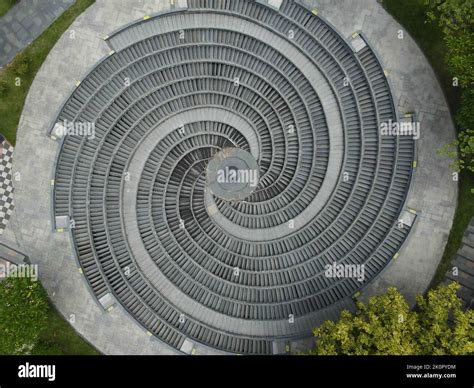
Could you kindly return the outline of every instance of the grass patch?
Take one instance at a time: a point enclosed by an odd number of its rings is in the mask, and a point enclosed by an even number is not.
[[[69,324],[61,315],[51,303],[48,313],[48,321],[47,325],[48,329],[42,333],[37,344],[31,353],[34,355],[100,355],[100,353],[91,345],[76,333],[74,329]]]
[[[96,1],[94,0],[76,0],[74,4],[67,10],[48,28],[33,42],[21,53],[16,56],[12,63],[0,71],[0,131],[12,145],[15,145],[17,128],[27,94],[32,83],[37,73],[47,56],[58,40],[80,14]]]
[[[427,22],[426,13],[427,9],[422,0],[383,0],[382,5],[412,36],[426,56],[434,70],[443,90],[453,116],[459,110],[461,103],[461,90],[452,86],[452,76],[448,71],[444,60],[447,50],[444,40],[444,36],[438,25],[434,22]],[[450,267],[452,259],[460,247],[463,235],[471,218],[474,217],[474,197],[470,190],[474,187],[474,174],[467,172],[460,174],[458,198],[458,205],[444,254],[429,288],[435,287],[443,281],[446,273]]]
[[[7,13],[19,0],[0,0],[0,17]]]

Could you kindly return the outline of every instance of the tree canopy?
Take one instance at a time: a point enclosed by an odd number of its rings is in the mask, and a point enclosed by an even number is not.
[[[316,338],[316,347],[312,354],[321,355],[461,355],[474,354],[474,311],[470,309],[464,311],[461,300],[457,297],[456,292],[459,287],[458,283],[453,283],[448,286],[442,286],[428,292],[427,296],[418,296],[415,308],[411,310],[404,297],[394,288],[388,289],[387,294],[371,297],[367,304],[357,300],[357,310],[354,314],[347,311],[342,312],[340,318],[337,322],[327,321],[313,331]]]
[[[446,146],[440,153],[454,160],[453,167],[459,172],[465,169],[474,173],[474,6],[472,0],[425,0],[429,10],[428,17],[438,23],[444,34],[444,39],[447,47],[446,60],[447,67],[453,78],[453,85],[462,87],[462,95],[461,106],[456,115],[456,119],[460,132],[457,140],[453,143]]]
[[[446,59],[449,70],[454,77],[458,78],[461,88],[471,89],[474,85],[474,8],[472,0],[425,0],[429,10],[428,17],[432,20],[437,21],[444,34],[446,43],[448,50]]]

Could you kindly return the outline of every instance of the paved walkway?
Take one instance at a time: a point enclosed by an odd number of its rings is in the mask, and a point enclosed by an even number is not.
[[[4,230],[8,224],[9,220],[14,209],[13,192],[13,182],[12,172],[13,154],[14,148],[5,140],[0,143],[0,235],[2,235]]]
[[[29,256],[33,263],[39,263],[40,277],[52,300],[63,315],[68,317],[74,314],[75,319],[74,328],[105,354],[170,354],[176,351],[147,336],[144,330],[120,307],[107,314],[101,310],[78,269],[72,246],[67,234],[55,234],[52,229],[52,189],[50,184],[59,145],[47,138],[46,134],[59,108],[74,87],[75,81],[82,78],[91,66],[110,51],[102,38],[120,26],[154,12],[169,8],[170,1],[148,0],[97,0],[95,4],[76,20],[72,27],[76,32],[76,39],[72,40],[65,34],[51,52],[37,76],[28,95],[18,130],[14,170],[21,173],[21,181],[15,183],[15,195],[16,209],[1,241],[11,244]],[[403,40],[396,39],[400,27],[381,7],[376,0],[323,0],[311,3],[346,37],[357,30],[362,30],[376,49],[386,66],[400,110],[418,112],[422,127],[422,137],[418,144],[418,167],[407,204],[418,211],[419,217],[401,254],[366,290],[366,295],[382,291],[390,285],[398,287],[413,303],[415,294],[423,291],[427,288],[441,258],[453,219],[458,186],[451,179],[451,173],[445,160],[437,156],[435,148],[454,139],[454,129],[446,102],[431,67],[412,39],[407,34]],[[212,353],[210,349],[200,348],[198,353]]]
[[[460,288],[458,292],[459,297],[462,299],[466,308],[474,308],[474,218],[472,218],[467,228],[463,237],[462,244],[452,261],[452,267],[448,270],[444,283],[448,284],[454,281],[458,282],[460,284]]]
[[[16,54],[23,50],[29,44],[34,40],[58,17],[69,7],[74,3],[74,0],[21,0],[16,4],[2,17],[0,17],[0,68],[12,61]]]

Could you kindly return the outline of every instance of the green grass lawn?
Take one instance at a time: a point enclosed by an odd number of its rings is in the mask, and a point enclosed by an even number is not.
[[[69,324],[51,304],[48,314],[48,329],[42,333],[38,343],[31,354],[35,355],[101,355],[98,351],[87,342],[79,336]]]
[[[0,17],[7,13],[9,9],[19,1],[20,0],[0,0]]]
[[[16,135],[17,128],[27,94],[36,74],[52,48],[62,35],[69,27],[76,18],[79,15],[92,4],[96,1],[94,0],[76,0],[76,2],[66,11],[46,30],[21,53],[16,56],[12,63],[0,71],[0,131],[12,145],[15,145]],[[16,85],[18,80],[20,80],[20,86]]]
[[[426,56],[435,71],[444,92],[451,111],[454,116],[460,106],[460,90],[452,86],[452,75],[448,73],[444,60],[447,51],[442,32],[436,23],[426,22],[426,8],[423,4],[423,0],[383,0],[383,6],[410,34],[415,40]],[[431,287],[435,287],[444,280],[445,273],[450,267],[451,261],[460,246],[463,235],[471,218],[474,217],[474,196],[471,192],[471,188],[474,188],[474,174],[466,172],[461,174],[459,184],[458,205],[453,225],[442,260],[432,281]]]

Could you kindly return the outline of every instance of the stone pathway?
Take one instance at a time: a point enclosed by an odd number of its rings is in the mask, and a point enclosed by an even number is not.
[[[16,4],[2,17],[0,17],[0,68],[11,62],[17,53],[21,51],[34,40],[58,17],[68,8],[74,3],[74,0],[21,0]]]
[[[472,218],[467,228],[463,237],[462,244],[452,262],[452,268],[447,272],[446,277],[445,284],[448,284],[454,281],[458,282],[461,286],[458,292],[459,297],[462,299],[466,308],[470,308],[474,307],[474,218]]]
[[[2,235],[14,210],[12,174],[13,152],[13,147],[5,140],[0,143],[0,235]]]

